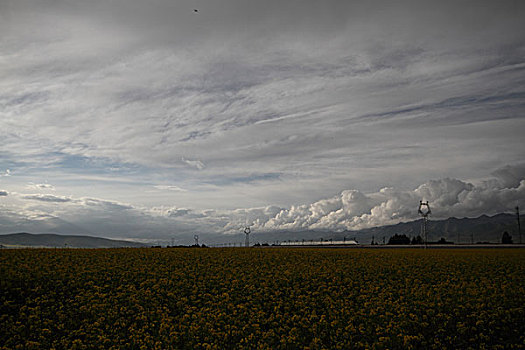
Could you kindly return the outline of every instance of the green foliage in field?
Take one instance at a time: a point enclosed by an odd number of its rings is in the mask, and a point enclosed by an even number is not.
[[[462,348],[522,348],[525,344],[525,253],[519,250],[417,250],[305,249],[236,249],[13,250],[0,250],[0,349],[23,348],[30,349],[51,348],[74,349],[114,348],[147,349],[267,349]]]

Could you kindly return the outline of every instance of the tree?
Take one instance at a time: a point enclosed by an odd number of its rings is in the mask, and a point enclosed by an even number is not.
[[[505,231],[502,236],[502,240],[501,243],[504,244],[513,244],[512,235],[511,237],[507,231]]]
[[[442,237],[437,243],[440,244],[452,244],[452,242],[446,241],[446,239]]]
[[[419,244],[423,244],[423,241],[420,235],[416,236],[418,237],[413,237],[411,241],[411,244],[415,245]]]
[[[410,244],[410,239],[404,234],[400,235],[396,234],[390,238],[388,242],[388,245],[406,245]]]

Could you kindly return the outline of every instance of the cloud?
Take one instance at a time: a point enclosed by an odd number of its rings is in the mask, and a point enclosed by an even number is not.
[[[182,161],[188,165],[197,169],[200,170],[204,169],[205,167],[204,163],[198,160],[193,160],[185,159],[183,156]]]
[[[418,145],[418,134],[430,148],[441,141],[420,127],[487,120],[497,123],[516,114],[523,102],[519,86],[523,84],[522,36],[517,14],[508,3],[496,6],[488,2],[478,8],[447,3],[420,8],[409,2],[396,6],[349,4],[333,1],[321,6],[313,3],[303,7],[270,1],[267,8],[227,0],[220,8],[209,3],[201,16],[184,16],[186,5],[158,1],[150,8],[136,1],[107,3],[99,2],[93,9],[78,2],[53,4],[31,21],[24,19],[41,6],[33,1],[26,1],[9,9],[12,40],[5,43],[10,73],[1,91],[7,118],[2,127],[9,138],[2,147],[12,158],[19,156],[33,164],[38,153],[40,161],[62,156],[82,156],[89,160],[107,159],[155,168],[182,167],[193,176],[198,169],[205,176],[223,176],[229,171],[241,171],[245,165],[263,168],[267,172],[286,173],[291,162],[295,169],[307,172],[312,158],[321,161],[319,169],[329,169],[346,162],[343,155],[363,163],[359,149],[369,149],[383,163],[402,152],[411,160],[404,144]],[[465,129],[461,138],[457,137],[459,151],[468,154],[483,144],[467,142],[476,134]],[[462,16],[450,18],[449,13],[468,13],[470,20],[466,24]],[[447,164],[443,155],[433,154],[439,167]],[[475,39],[484,32],[484,44]],[[450,135],[444,127],[438,135]],[[448,156],[451,151],[445,148],[441,153]],[[327,175],[317,170],[319,179]],[[518,129],[508,124],[507,131]],[[35,26],[40,36],[34,38]],[[58,166],[54,161],[45,166]]]
[[[175,191],[179,192],[183,192],[188,191],[175,185],[155,185],[154,187],[157,189],[162,190]]]
[[[176,208],[169,210],[168,213],[167,213],[169,217],[176,217],[185,216],[191,212],[191,210],[190,209],[180,208]]]
[[[51,202],[60,203],[71,202],[72,200],[70,197],[60,196],[48,194],[27,194],[19,196],[21,197],[21,198],[29,200],[34,200],[46,202]]]
[[[402,191],[391,188],[384,188],[375,193],[364,194],[356,190],[344,191],[339,195],[328,199],[323,199],[308,205],[294,206],[288,209],[283,209],[274,216],[258,222],[257,229],[268,230],[303,230],[320,229],[339,230],[355,230],[407,221],[417,218],[417,205],[420,200],[429,200],[432,210],[432,217],[439,218],[474,216],[485,214],[494,214],[511,210],[521,201],[525,200],[525,168],[521,165],[505,167],[495,172],[498,177],[477,185],[456,179],[446,178],[428,181],[411,191]],[[514,181],[508,181],[510,173]]]
[[[494,171],[493,174],[497,180],[503,188],[508,188],[517,187],[523,179],[523,175],[525,174],[525,164],[521,164],[512,166],[508,165]]]
[[[133,209],[132,205],[121,203],[116,201],[112,201],[94,198],[82,198],[74,201],[74,202],[83,206],[101,209],[106,210],[124,210]]]
[[[26,188],[30,189],[45,190],[55,190],[55,187],[49,184],[37,184],[31,183],[27,185]]]

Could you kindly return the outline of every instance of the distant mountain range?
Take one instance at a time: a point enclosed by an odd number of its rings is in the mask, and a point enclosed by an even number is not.
[[[429,241],[436,241],[443,237],[448,241],[458,243],[470,243],[483,242],[500,243],[503,232],[507,231],[513,237],[514,242],[518,242],[517,221],[516,216],[511,214],[498,214],[493,216],[482,215],[476,218],[450,218],[443,220],[429,220],[427,228]],[[374,236],[376,241],[382,240],[382,237],[386,237],[386,240],[394,234],[404,234],[410,237],[413,237],[421,234],[422,219],[415,221],[388,226],[378,227],[360,231],[361,234],[369,237]]]
[[[512,236],[515,243],[519,242],[516,216],[511,214],[499,214],[492,216],[483,215],[476,218],[450,218],[442,220],[428,220],[428,241],[438,241],[441,237],[450,242],[459,243],[483,242],[500,243],[503,232],[506,231]],[[370,228],[361,230],[336,232],[321,230],[287,231],[265,232],[253,231],[249,241],[262,243],[267,242],[271,244],[277,241],[312,240],[330,240],[354,239],[363,244],[370,244],[373,238],[377,243],[388,242],[389,238],[395,234],[413,237],[421,234],[422,219],[385,226]],[[238,242],[243,235],[235,235]],[[525,241],[525,232],[522,232],[524,243]]]
[[[0,245],[7,247],[44,247],[48,248],[57,247],[61,248],[65,247],[72,248],[106,248],[129,247],[145,247],[146,245],[136,242],[107,239],[98,237],[88,236],[65,235],[53,234],[49,233],[45,234],[17,233],[9,234],[0,235]]]

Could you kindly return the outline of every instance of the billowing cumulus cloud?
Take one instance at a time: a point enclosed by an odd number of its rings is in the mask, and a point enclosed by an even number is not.
[[[375,193],[364,194],[356,190],[346,190],[331,198],[320,200],[311,204],[298,206],[280,210],[274,215],[258,216],[257,220],[252,221],[259,230],[314,230],[318,229],[339,231],[346,230],[355,230],[413,220],[417,217],[417,206],[420,200],[430,201],[433,218],[464,217],[471,217],[483,214],[494,214],[512,210],[519,203],[525,201],[525,168],[521,165],[502,168],[494,173],[497,177],[482,182],[476,185],[456,179],[447,178],[429,181],[410,191],[403,191],[392,188],[384,188]]]
[[[523,164],[510,166],[510,165],[505,166],[493,172],[494,177],[496,178],[492,179],[499,182],[496,186],[511,188],[509,187],[515,187],[519,186],[521,182],[524,178],[525,170],[525,163]]]

